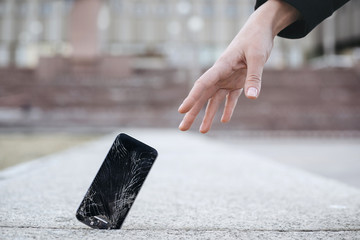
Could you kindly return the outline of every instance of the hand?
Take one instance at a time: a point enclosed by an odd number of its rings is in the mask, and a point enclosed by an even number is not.
[[[197,116],[206,102],[208,102],[204,118],[200,127],[200,132],[205,133],[209,131],[216,113],[225,98],[225,106],[221,120],[223,122],[228,122],[231,118],[235,107],[244,87],[246,96],[253,99],[257,98],[260,91],[263,67],[272,49],[273,41],[271,32],[265,36],[263,29],[258,29],[248,26],[241,31],[219,59],[215,63],[215,64],[196,81],[188,96],[180,107],[178,112],[186,114],[179,128],[184,131],[189,129]]]
[[[280,24],[275,21],[270,21],[269,18],[277,18],[276,13],[279,13],[272,8],[282,6],[293,8],[289,5],[278,0],[273,0],[266,3],[250,16],[247,22],[241,30],[221,56],[210,69],[201,76],[195,83],[189,94],[178,109],[179,113],[186,113],[179,127],[180,130],[185,131],[189,129],[197,116],[206,102],[208,103],[202,123],[200,127],[200,132],[205,133],[209,131],[216,113],[221,104],[225,99],[225,105],[221,120],[221,122],[228,122],[231,118],[239,97],[244,89],[247,97],[251,99],[256,99],[259,95],[261,87],[261,81],[264,65],[269,57],[273,46],[273,40],[277,33],[283,28],[284,22]],[[291,21],[287,21],[286,26],[297,19],[291,17]],[[272,4],[270,9],[267,9],[268,3]],[[282,16],[281,20],[289,20]]]

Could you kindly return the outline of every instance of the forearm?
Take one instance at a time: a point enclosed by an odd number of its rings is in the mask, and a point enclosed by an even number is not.
[[[293,7],[285,2],[281,0],[269,0],[256,10],[249,18],[245,24],[229,46],[227,51],[235,51],[239,49],[239,46],[242,46],[242,50],[246,50],[244,48],[250,47],[255,50],[258,47],[253,44],[258,41],[272,44],[272,42],[276,35],[283,29],[291,24],[297,20],[300,16],[299,12]],[[247,43],[242,45],[241,42],[243,42],[246,38]]]
[[[247,23],[256,26],[266,27],[266,28],[271,30],[273,37],[274,37],[282,30],[299,19],[300,15],[299,11],[295,8],[287,3],[281,0],[269,0],[261,6],[252,14]]]
[[[295,22],[288,26],[282,31],[279,34],[279,36],[289,38],[300,38],[305,36],[314,28],[321,22],[328,17],[335,11],[350,0],[280,0],[287,3],[297,9],[301,16]],[[272,0],[257,0],[256,2],[255,9],[260,8]]]

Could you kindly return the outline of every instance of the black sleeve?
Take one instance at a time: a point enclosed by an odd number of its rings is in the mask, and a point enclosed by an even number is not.
[[[295,22],[284,29],[277,35],[285,38],[293,38],[291,39],[301,38],[305,36],[314,28],[325,19],[330,16],[339,8],[350,0],[282,0],[295,7],[299,11],[301,15],[301,19]],[[268,0],[256,0],[255,10],[256,9]]]

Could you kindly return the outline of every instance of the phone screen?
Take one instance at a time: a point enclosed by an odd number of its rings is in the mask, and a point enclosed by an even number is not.
[[[123,133],[117,136],[112,146],[80,205],[76,213],[76,219],[93,228],[100,229],[120,229],[127,215],[157,156],[157,151],[153,148]]]

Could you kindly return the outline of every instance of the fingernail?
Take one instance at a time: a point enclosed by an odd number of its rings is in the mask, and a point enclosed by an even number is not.
[[[183,126],[184,122],[182,121],[179,125],[179,129],[181,129]]]
[[[251,97],[257,97],[258,93],[258,90],[256,88],[252,87],[250,87],[247,91],[247,95]]]

